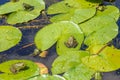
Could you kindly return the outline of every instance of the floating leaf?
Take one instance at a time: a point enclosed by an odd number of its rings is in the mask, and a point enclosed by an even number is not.
[[[79,28],[75,23],[68,21],[62,21],[60,22],[51,24],[45,27],[38,32],[35,38],[35,43],[38,49],[42,50],[43,51],[49,48],[58,41],[62,34],[63,36],[65,34],[66,36],[66,33],[64,33],[68,31],[69,34],[70,32],[71,36],[73,34],[74,36],[74,31],[72,30],[78,30],[75,32],[78,32],[76,33],[80,35],[80,32],[83,37],[83,35]],[[83,40],[82,38],[81,40]]]
[[[0,75],[0,80],[25,80],[31,77],[35,76],[39,74],[39,68],[38,67],[34,62],[26,60],[11,60],[0,64],[0,71],[5,72],[1,74]],[[24,70],[22,70],[19,72],[15,74],[14,75],[11,71],[10,73],[10,67],[13,63],[14,64],[20,62],[24,62],[28,68]]]
[[[97,71],[106,72],[115,70],[119,68],[120,68],[119,62],[120,60],[120,50],[116,49],[112,47],[105,47],[105,49],[101,49],[97,50],[96,51],[100,52],[96,54],[98,55],[85,56],[87,57],[82,58],[82,60],[83,64],[84,64],[93,69]],[[94,48],[93,46],[93,49],[97,49],[99,48]]]
[[[66,13],[64,13],[58,14],[50,18],[50,21],[53,22],[66,21],[70,21],[72,17],[74,14],[74,9],[71,9],[70,12]]]
[[[21,3],[17,2],[9,2],[5,3],[5,4],[0,6],[0,15],[6,14],[17,11],[22,10],[23,10],[23,6],[21,6]]]
[[[64,77],[68,80],[90,80],[95,72],[95,71],[82,64],[81,64],[77,66],[76,67],[71,69],[64,73]]]
[[[70,12],[58,14],[54,16],[49,20],[52,22],[65,21],[67,21],[65,20],[70,21],[70,20],[76,23],[80,23],[85,21],[89,19],[95,15],[96,11],[96,9],[94,8],[90,8],[86,9],[72,9],[68,11]]]
[[[22,34],[20,30],[14,27],[10,26],[0,26],[0,52],[4,51],[9,49],[17,44],[18,44],[18,43],[21,39]]]
[[[54,44],[55,44],[58,39],[60,36],[63,28],[61,27],[65,25],[61,24],[61,22],[59,23],[54,23],[47,26],[43,28],[39,31],[38,32],[35,37],[35,43],[38,49],[42,50],[43,51],[49,48]]]
[[[118,8],[114,6],[109,5],[104,7],[106,8],[102,11],[99,11],[98,9],[96,16],[108,16],[113,18],[117,21],[119,17],[119,13],[120,13]]]
[[[52,14],[65,13],[69,11],[70,7],[67,6],[64,1],[63,1],[53,4],[49,7],[48,6],[47,12],[48,14]]]
[[[11,13],[8,17],[7,22],[10,24],[14,24],[19,23],[26,22],[30,20],[34,19],[40,15],[40,11],[44,9],[45,7],[44,1],[42,0],[21,0],[19,1],[21,4],[22,7],[24,2],[25,3],[31,6],[33,6],[34,9],[30,11],[25,10],[21,10],[16,12]]]
[[[81,62],[81,58],[86,56],[89,55],[87,52],[83,51],[68,51],[70,52],[66,52],[66,54],[64,54],[55,59],[55,60],[52,65],[52,69],[51,69],[53,74],[60,74],[67,71],[72,68],[80,64]]]
[[[66,79],[59,75],[51,75],[45,74],[47,75],[42,75],[38,76],[28,79],[29,80],[66,80]]]
[[[67,3],[69,6],[73,7],[78,8],[86,8],[95,7],[101,3],[103,1],[101,0],[64,0],[66,4]]]
[[[80,27],[85,34],[86,35],[85,44],[88,45],[99,44],[103,44],[107,43],[113,39],[118,33],[118,27],[114,19],[110,17],[104,16],[105,17],[100,16],[102,17],[95,17],[88,21],[84,23],[80,24]]]
[[[57,54],[60,55],[65,54],[66,50],[67,51],[79,50],[83,41],[84,37],[82,32],[81,32],[79,28],[74,28],[74,26],[72,27],[73,26],[69,27],[71,29],[65,29],[65,30],[59,39],[57,43],[57,48],[56,46],[57,52]],[[65,42],[68,42],[68,40],[70,37],[74,37],[76,41],[75,43],[71,41],[70,43],[74,45],[75,44],[77,45],[72,47],[67,47],[65,44]],[[69,45],[69,44],[68,43],[68,45]]]
[[[85,9],[76,9],[74,13],[74,16],[72,16],[71,20],[76,23],[80,23],[85,21],[89,19],[95,15],[96,11],[96,9],[94,8],[89,8]]]
[[[1,9],[0,14],[5,14],[9,13],[11,14],[8,14],[7,21],[9,24],[14,24],[19,23],[26,22],[30,20],[34,19],[40,15],[40,11],[44,9],[45,8],[45,4],[43,0],[20,0],[16,2],[9,2],[4,5],[0,6],[0,11]]]

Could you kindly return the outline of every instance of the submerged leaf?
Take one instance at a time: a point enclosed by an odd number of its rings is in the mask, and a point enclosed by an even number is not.
[[[87,57],[82,58],[82,60],[83,64],[84,64],[93,69],[97,71],[106,72],[116,70],[119,68],[120,68],[120,63],[119,65],[120,57],[120,50],[116,49],[112,47],[107,47],[104,49],[100,51],[99,50],[101,49],[98,50],[98,48],[94,48],[93,46],[93,49],[97,49],[96,51],[97,51],[100,52],[96,54],[98,55],[85,56]]]
[[[0,26],[0,52],[4,51],[9,49],[17,44],[18,44],[18,43],[21,39],[22,35],[21,31],[17,28],[10,26]]]
[[[77,66],[76,67],[71,69],[64,73],[64,77],[68,80],[90,80],[94,74],[95,72],[95,71],[82,64],[81,64]]]
[[[34,62],[26,60],[11,60],[0,64],[0,71],[5,72],[1,74],[0,75],[0,80],[25,80],[31,77],[35,76],[39,74],[39,68],[38,67]],[[10,71],[10,67],[13,63],[14,64],[20,62],[24,62],[26,64],[27,68],[24,70],[22,70],[16,74],[14,74],[11,72]]]
[[[81,58],[89,55],[87,52],[83,51],[68,51],[70,52],[66,52],[66,54],[64,54],[55,59],[55,60],[52,65],[52,73],[55,74],[60,74],[67,71],[72,68],[80,64],[81,62]]]

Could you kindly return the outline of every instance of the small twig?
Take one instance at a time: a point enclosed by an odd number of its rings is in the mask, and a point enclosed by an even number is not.
[[[34,45],[34,43],[29,43],[31,44],[28,44],[19,49],[20,50],[24,48],[26,48],[30,46]]]
[[[44,27],[42,26],[38,25],[40,26],[25,26],[17,27],[20,29],[38,29]]]

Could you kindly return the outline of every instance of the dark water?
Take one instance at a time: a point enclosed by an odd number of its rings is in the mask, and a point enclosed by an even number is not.
[[[36,33],[39,29],[21,29],[21,30],[23,34],[23,36],[21,42],[20,41],[19,45],[17,45],[9,50],[5,51],[0,53],[0,62],[2,62],[6,60],[17,59],[25,59],[34,61],[39,62],[41,62],[46,65],[49,69],[50,71],[51,65],[53,61],[57,56],[55,48],[55,46],[51,47],[48,52],[49,52],[49,53],[46,58],[41,58],[37,56],[36,57],[28,56],[29,54],[33,53],[34,49],[36,48],[35,45],[34,45],[21,49],[22,47],[28,44],[30,44],[34,42],[34,37]],[[117,72],[116,71],[112,71],[114,72],[104,73],[103,78],[103,80],[120,80],[120,75],[115,73]],[[19,26],[17,27],[21,26],[26,25],[24,26],[29,25],[41,25],[39,26],[43,27],[47,24],[49,23],[45,21],[47,20],[40,20],[43,19],[40,15],[37,19],[38,19],[41,21],[39,22],[30,23],[26,24],[27,23],[15,25],[15,26]],[[119,48],[120,50],[120,34],[118,34],[118,35],[114,40],[114,45],[117,47],[115,48]],[[53,3],[60,1],[61,0],[45,0],[46,4],[46,8],[47,7]],[[117,1],[113,3],[116,5],[119,9],[120,7],[120,0],[115,0]],[[10,0],[0,0],[0,4],[4,4],[6,2]],[[5,21],[4,20],[0,20],[0,23],[3,23],[1,24],[0,25],[7,24],[3,22]],[[117,23],[119,26],[120,28],[120,19]],[[110,3],[106,3],[104,4],[108,4]]]

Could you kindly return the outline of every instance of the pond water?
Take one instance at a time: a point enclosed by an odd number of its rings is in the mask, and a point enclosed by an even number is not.
[[[48,52],[49,52],[49,53],[46,58],[41,58],[37,56],[33,57],[34,56],[27,56],[32,53],[33,53],[34,49],[36,48],[35,45],[27,46],[29,47],[23,47],[29,44],[32,44],[34,41],[34,37],[36,33],[39,29],[27,29],[25,28],[20,30],[23,32],[23,36],[21,42],[19,43],[20,44],[12,48],[11,49],[0,53],[0,62],[7,61],[5,60],[18,59],[26,59],[38,62],[41,62],[47,66],[50,71],[51,65],[52,63],[57,56],[55,49],[55,46],[51,47]],[[104,73],[103,78],[103,80],[120,80],[120,75],[116,74],[116,71],[112,71],[114,72]],[[40,22],[27,23],[16,25],[14,26],[27,26],[25,25],[29,26],[30,24],[30,26],[35,25],[41,25],[41,27],[42,27],[47,24],[49,23],[45,21],[47,20],[45,20],[40,16],[41,17],[36,18],[40,20]],[[119,33],[117,37],[114,41],[114,45],[118,48],[120,48],[120,35]],[[45,0],[47,6],[48,6],[53,3],[61,0]],[[116,0],[116,2],[114,3],[119,9],[120,7],[120,0]],[[0,4],[4,4],[6,2],[10,0],[0,0]],[[4,20],[0,20],[0,25],[3,25],[7,23],[4,23]],[[120,28],[120,20],[117,22],[118,24]],[[104,3],[107,4],[109,3]]]

